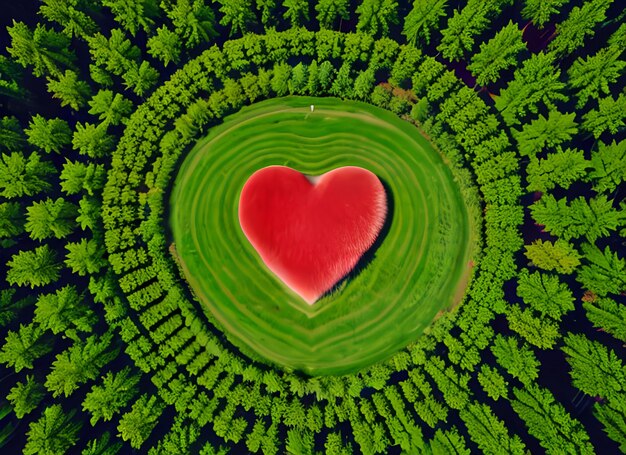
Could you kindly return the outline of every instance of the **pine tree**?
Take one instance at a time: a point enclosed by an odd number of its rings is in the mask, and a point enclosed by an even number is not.
[[[26,144],[26,139],[19,121],[16,117],[5,116],[0,119],[0,150],[4,150],[10,152],[16,152],[21,151]],[[0,66],[0,78],[2,75],[2,69]]]
[[[35,240],[40,240],[53,237],[59,239],[63,238],[72,233],[76,226],[77,207],[73,204],[62,198],[52,199],[48,198],[34,203],[27,208],[27,221],[25,227],[31,238]]]
[[[622,258],[620,259],[617,253],[610,250],[608,246],[603,250],[592,244],[582,244],[582,250],[587,263],[582,266],[579,270],[576,279],[582,284],[584,288],[590,290],[600,296],[604,296],[609,293],[618,294],[626,290],[626,259]]]
[[[478,381],[488,396],[494,400],[497,400],[501,397],[507,398],[508,392],[508,384],[495,368],[490,367],[487,365],[482,365],[477,377]]]
[[[42,161],[41,157],[38,153],[34,152],[27,156],[20,152],[14,152],[9,155],[3,153],[0,157],[0,196],[9,199],[24,196],[33,196],[43,191],[48,191],[51,187],[49,181],[50,177],[55,173],[55,167],[50,163],[46,161]]]
[[[102,269],[107,263],[103,256],[104,256],[103,248],[99,242],[93,239],[87,239],[83,238],[80,242],[70,242],[65,246],[68,251],[65,263],[72,271],[80,276],[84,276],[96,273]]]
[[[541,349],[551,349],[560,337],[559,328],[558,324],[553,320],[546,318],[537,317],[532,310],[528,308],[523,310],[518,306],[512,306],[507,313],[507,319],[510,329],[518,334],[530,344],[536,346]]]
[[[72,141],[73,148],[83,155],[87,155],[91,158],[100,158],[109,154],[113,149],[115,145],[115,137],[107,133],[107,125],[103,123],[96,125],[89,123],[84,124],[77,122]]]
[[[531,20],[537,27],[542,28],[545,24],[549,22],[552,16],[559,13],[563,5],[567,4],[569,0],[525,0],[525,4],[522,10],[522,16],[526,19]]]
[[[513,129],[511,131],[517,142],[519,151],[521,155],[533,157],[548,147],[552,148],[570,140],[577,132],[577,125],[575,121],[576,113],[568,113],[564,114],[558,111],[553,109],[549,113],[547,118],[541,115],[536,119],[531,122],[524,125],[521,131]]]
[[[148,40],[147,45],[148,52],[151,56],[160,60],[164,66],[168,66],[170,62],[176,64],[179,62],[181,53],[181,41],[179,36],[164,25],[157,29],[157,33]]]
[[[470,403],[467,407],[458,412],[466,425],[469,434],[471,438],[478,446],[482,453],[496,455],[503,453],[522,455],[526,453],[525,445],[517,435],[510,435],[503,421],[497,418],[489,406],[482,403]]]
[[[538,53],[523,62],[522,67],[515,71],[514,78],[495,100],[495,106],[500,112],[506,124],[510,126],[519,124],[528,113],[538,113],[539,106],[543,104],[549,109],[556,110],[555,101],[567,101],[568,97],[562,92],[565,87],[564,83],[560,81],[560,70],[554,68],[554,58],[553,54]]]
[[[6,49],[16,61],[24,67],[33,66],[33,75],[40,77],[48,75],[54,77],[62,77],[64,69],[74,69],[75,55],[71,52],[69,38],[50,29],[40,24],[37,25],[34,31],[30,30],[26,24],[13,20],[13,26],[7,27],[11,40],[11,46]]]
[[[317,4],[315,5],[316,17],[321,29],[333,29],[338,18],[344,20],[350,19],[348,10],[349,4],[348,0],[318,0]]]
[[[514,389],[515,400],[511,400],[511,405],[515,411],[525,423],[531,435],[538,439],[547,454],[572,453],[594,455],[595,451],[586,430],[578,420],[572,418],[561,404],[557,402],[550,391],[533,384],[524,389]]]
[[[32,250],[21,251],[13,256],[11,260],[7,262],[8,269],[7,276],[7,281],[11,284],[16,284],[19,286],[28,285],[32,288],[45,285],[58,280],[60,276],[60,270],[61,266],[57,261],[56,253],[50,249],[48,245],[43,245]]]
[[[62,455],[66,453],[68,449],[75,446],[79,439],[79,433],[82,426],[82,422],[74,420],[75,410],[65,413],[60,404],[55,404],[45,408],[40,419],[31,423],[27,434],[28,438],[25,446],[23,450],[23,455],[38,455],[42,454],[53,455]]]
[[[213,11],[203,0],[173,0],[166,2],[162,2],[161,5],[165,10],[168,17],[174,26],[174,31],[180,38],[187,49],[191,49],[202,43],[206,43],[217,34],[215,30],[215,19]],[[251,8],[246,14],[252,14]]]
[[[91,90],[89,86],[86,82],[79,79],[77,73],[71,70],[67,70],[56,79],[48,78],[48,92],[52,94],[53,98],[61,100],[61,106],[68,106],[72,109],[78,111],[86,104],[87,100],[91,95]]]
[[[13,331],[8,332],[4,343],[0,352],[0,362],[14,368],[18,373],[23,369],[33,369],[33,363],[40,358],[52,350],[49,340],[45,335],[45,330],[36,324],[32,323],[28,325],[21,324],[17,332]]]
[[[626,391],[626,368],[616,353],[597,341],[590,340],[583,334],[568,334],[564,339],[563,352],[567,355],[567,360],[571,367],[570,375],[574,386],[590,396],[599,396],[606,399],[621,402]]]
[[[582,128],[586,131],[590,132],[597,140],[604,132],[608,131],[612,134],[615,134],[626,125],[626,94],[621,93],[616,100],[610,95],[600,99],[598,109],[589,112],[583,116]]]
[[[362,0],[356,10],[358,18],[357,31],[364,32],[373,36],[385,36],[389,35],[390,27],[399,22],[397,13],[398,3],[394,0]]]
[[[101,0],[103,6],[110,8],[114,16],[116,22],[119,24],[134,37],[140,28],[147,33],[151,31],[154,24],[154,18],[158,17],[159,13],[158,3],[154,0]]]
[[[558,276],[539,272],[529,273],[526,268],[519,273],[518,280],[517,295],[522,298],[525,303],[535,310],[546,316],[552,317],[553,319],[560,320],[564,314],[574,310],[574,303],[575,299],[567,284],[561,282]]]
[[[50,372],[46,378],[45,387],[56,397],[61,395],[68,397],[81,385],[96,378],[102,367],[118,356],[119,349],[111,345],[112,337],[111,332],[102,336],[92,335],[84,341],[76,340],[72,346],[57,355]]]
[[[61,190],[68,195],[73,195],[84,191],[91,196],[95,195],[97,191],[103,188],[106,182],[106,170],[103,165],[93,163],[87,164],[78,161],[72,162],[67,159],[60,176],[61,184]]]
[[[22,207],[18,202],[6,202],[4,203],[0,203],[0,239],[11,238],[19,236],[24,230],[25,218]]]
[[[526,45],[522,39],[522,32],[512,20],[504,27],[490,40],[481,44],[479,52],[475,53],[472,57],[468,68],[476,78],[477,84],[483,86],[498,80],[502,72],[516,66],[518,62],[518,57],[521,52],[526,49]]]
[[[564,240],[559,239],[554,242],[538,240],[529,245],[525,246],[526,250],[525,254],[532,264],[542,269],[549,271],[554,270],[559,273],[568,274],[572,273],[580,263],[580,255],[576,249],[570,244]]]
[[[88,112],[93,115],[98,115],[98,118],[104,123],[112,125],[125,124],[129,115],[133,110],[133,103],[118,92],[114,94],[112,90],[99,90],[97,94],[89,101],[90,108]]]
[[[32,118],[28,128],[24,130],[28,138],[28,142],[32,145],[39,148],[47,153],[53,152],[58,153],[71,142],[71,130],[68,124],[65,120],[57,118],[51,119],[47,119],[37,114]]]
[[[283,6],[286,10],[284,16],[294,28],[300,27],[306,24],[309,20],[309,0],[283,0]]]
[[[584,236],[589,242],[594,242],[599,238],[607,236],[626,224],[626,213],[614,208],[611,200],[604,195],[600,195],[587,201],[583,196],[575,199],[568,205],[566,197],[558,200],[550,194],[546,194],[530,207],[533,218],[538,224],[544,225],[547,231],[565,240]]]
[[[135,397],[139,390],[138,385],[140,378],[140,374],[133,374],[129,367],[126,367],[117,373],[109,372],[104,376],[103,375],[101,384],[94,385],[86,396],[82,404],[83,410],[89,412],[92,416],[90,420],[91,425],[95,426],[98,421],[102,420],[107,421],[111,420],[114,416],[127,406],[130,401]]]
[[[585,40],[594,35],[596,24],[603,22],[606,18],[606,11],[611,4],[613,0],[593,0],[585,3],[580,7],[575,6],[572,10],[567,18],[556,26],[556,38],[548,45],[548,49],[552,52],[560,56],[574,52],[585,44]]]
[[[597,192],[614,191],[626,178],[626,139],[618,143],[614,141],[608,145],[600,141],[597,149],[592,151],[590,164],[592,168],[587,177],[587,179],[593,182],[593,187]]]
[[[626,319],[626,305],[620,304],[614,300],[609,298],[595,298],[592,300],[587,300],[583,299],[583,306],[586,312],[587,317],[594,326],[612,335],[616,338],[626,343],[626,324],[623,323]]]
[[[512,376],[518,379],[524,384],[529,385],[538,377],[538,372],[540,363],[536,358],[534,353],[525,343],[520,347],[518,341],[512,337],[505,337],[501,335],[497,335],[491,348],[491,350],[500,365],[506,369]]]
[[[133,405],[131,410],[122,416],[117,427],[120,437],[125,441],[129,441],[132,448],[139,449],[150,434],[156,425],[157,421],[163,410],[164,406],[156,396],[149,397],[148,394],[143,394]]]
[[[573,63],[568,71],[568,84],[577,91],[576,95],[577,99],[577,108],[582,109],[587,103],[589,98],[599,100],[601,95],[607,95],[611,94],[609,85],[616,82],[623,73],[626,68],[626,62],[619,59],[620,53],[609,47],[600,50],[595,54],[584,59],[580,57]]]
[[[448,0],[414,0],[413,5],[411,10],[405,18],[402,34],[406,37],[408,43],[414,46],[425,44],[430,44],[431,38],[431,34],[439,30],[442,17],[446,17]]]
[[[96,23],[86,14],[78,9],[79,4],[79,0],[43,0],[43,5],[39,8],[39,13],[49,21],[58,23],[63,29],[63,33],[70,38],[74,36],[79,37],[84,37],[92,35],[97,29]]]
[[[528,183],[527,190],[532,191],[546,192],[555,188],[557,185],[564,189],[568,189],[570,185],[582,179],[587,179],[589,174],[588,170],[592,165],[591,161],[586,161],[583,150],[565,149],[558,148],[556,152],[547,154],[546,158],[538,159],[531,159],[527,167],[527,179]]]
[[[37,381],[33,375],[27,375],[24,382],[19,382],[12,388],[7,396],[7,398],[11,404],[16,415],[20,419],[37,408],[46,394],[45,388]]]
[[[47,294],[43,294],[38,297],[34,316],[33,320],[39,324],[43,329],[49,329],[55,334],[63,333],[72,328],[87,333],[93,330],[92,326],[97,320],[97,316],[84,302],[84,296],[80,294],[74,285],[67,285],[53,293]]]

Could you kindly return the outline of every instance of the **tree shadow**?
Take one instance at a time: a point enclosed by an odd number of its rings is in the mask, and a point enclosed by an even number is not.
[[[389,231],[394,215],[395,206],[392,192],[390,186],[382,178],[378,177],[384,189],[386,195],[387,211],[384,223],[375,241],[372,245],[360,258],[354,267],[332,287],[319,297],[318,301],[336,292],[350,281],[357,277],[371,262],[375,257],[376,252],[383,242]]]

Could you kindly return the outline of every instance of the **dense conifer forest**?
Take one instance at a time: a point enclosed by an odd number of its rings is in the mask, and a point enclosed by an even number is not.
[[[22,0],[2,2],[0,73],[0,452],[32,454],[315,454],[626,453],[626,11],[622,0],[183,0]],[[193,293],[179,269],[168,223],[170,187],[187,152],[225,117],[261,100],[295,95],[357,100],[388,110],[414,127],[446,158],[472,217],[481,220],[471,279],[461,304],[437,317],[424,333],[393,355],[357,371],[340,375],[311,375],[270,362],[237,342]]]

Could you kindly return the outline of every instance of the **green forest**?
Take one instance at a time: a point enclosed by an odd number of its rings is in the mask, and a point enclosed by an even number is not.
[[[626,454],[626,11],[622,0],[103,0],[23,0],[2,3],[0,62],[0,452],[10,454],[327,454]],[[478,233],[471,277],[461,302],[438,316],[422,333],[396,352],[351,373],[314,375],[268,361],[252,349],[242,348],[206,305],[201,304],[181,272],[168,218],[171,188],[185,156],[227,117],[268,99],[300,96],[333,98],[367,103],[395,114],[438,151],[449,167]]]

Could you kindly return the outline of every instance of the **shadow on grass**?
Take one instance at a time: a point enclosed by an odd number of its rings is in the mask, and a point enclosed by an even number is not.
[[[321,296],[318,300],[322,299],[336,292],[355,278],[368,266],[375,257],[376,252],[382,244],[388,233],[394,216],[394,208],[395,208],[393,196],[391,189],[387,182],[378,177],[385,191],[386,197],[387,209],[385,221],[375,241],[369,249],[362,255],[357,263],[350,272],[349,272],[342,278],[331,288]]]

